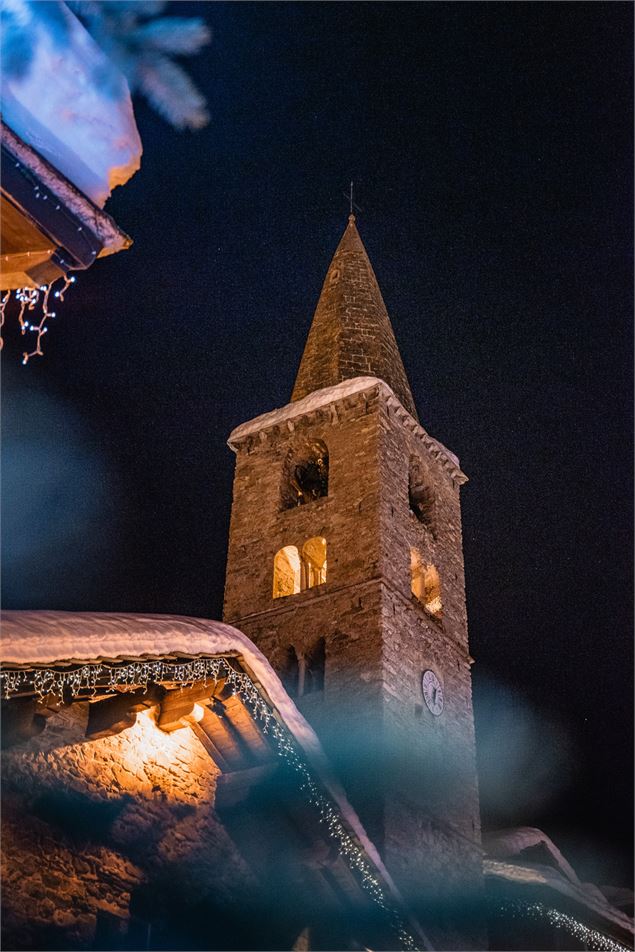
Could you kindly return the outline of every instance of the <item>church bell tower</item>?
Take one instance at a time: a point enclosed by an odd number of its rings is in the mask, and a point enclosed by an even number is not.
[[[236,461],[223,618],[245,632],[266,655],[316,732],[394,879],[439,948],[484,948],[474,929],[474,904],[480,896],[482,860],[462,548],[459,491],[466,479],[455,456],[422,428],[377,280],[351,215],[326,276],[289,404],[237,427],[228,440]]]

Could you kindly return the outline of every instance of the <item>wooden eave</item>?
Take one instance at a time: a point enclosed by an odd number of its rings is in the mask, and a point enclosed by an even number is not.
[[[5,290],[48,283],[75,270],[85,270],[99,257],[115,253],[130,246],[131,240],[116,224],[112,218],[90,200],[46,160],[22,140],[5,124],[1,122],[2,156],[0,243],[0,289]]]

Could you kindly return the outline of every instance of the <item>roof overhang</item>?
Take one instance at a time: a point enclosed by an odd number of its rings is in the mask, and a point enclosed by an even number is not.
[[[84,270],[92,265],[96,259],[128,248],[133,241],[117,226],[114,220],[81,192],[45,159],[21,139],[3,122],[1,126],[2,177],[1,182],[0,263],[0,288],[4,290],[48,284],[74,270]]]

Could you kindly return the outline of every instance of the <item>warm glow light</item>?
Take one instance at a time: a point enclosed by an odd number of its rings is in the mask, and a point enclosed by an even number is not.
[[[425,564],[418,550],[412,548],[411,553],[411,592],[423,605],[428,612],[435,617],[441,618],[443,609],[441,594],[439,573],[434,565]]]
[[[203,706],[197,703],[195,703],[193,707],[192,714],[192,718],[197,722],[201,721],[203,717],[205,712]]]
[[[300,592],[301,588],[301,566],[299,553],[295,546],[290,545],[284,547],[277,552],[274,559],[273,598],[283,597]]]
[[[180,787],[169,768],[175,763],[193,762],[201,752],[200,743],[190,730],[180,730],[168,735],[157,726],[155,712],[147,710],[137,713],[135,724],[120,734],[94,742],[103,745],[104,749],[112,748],[113,759],[117,760],[123,767],[128,781],[128,791],[137,793],[154,783],[158,784],[170,795],[180,799],[181,793]],[[204,711],[200,705],[195,705],[201,709],[201,717]]]
[[[322,584],[326,581],[327,559],[326,561],[327,547],[326,539],[323,537],[315,537],[306,541],[302,549],[302,588],[310,588]]]

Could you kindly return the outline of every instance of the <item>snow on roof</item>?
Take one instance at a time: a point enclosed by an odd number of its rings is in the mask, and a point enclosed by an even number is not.
[[[632,933],[633,921],[610,904],[598,887],[593,884],[581,882],[574,869],[548,835],[538,828],[528,827],[518,827],[483,833],[483,844],[486,855],[484,870],[487,875],[521,883],[545,885],[576,899],[598,914],[618,923]],[[521,854],[527,849],[543,846],[554,866],[522,862]],[[515,864],[508,861],[513,858],[520,858]]]
[[[483,846],[488,857],[492,859],[504,859],[517,856],[526,849],[543,846],[560,872],[576,885],[581,885],[579,878],[572,867],[548,835],[538,828],[528,827],[518,827],[502,830],[483,832]]]
[[[325,758],[315,734],[292,702],[278,677],[264,656],[244,633],[233,627],[217,621],[172,615],[42,611],[4,611],[1,616],[0,659],[4,664],[39,665],[75,661],[92,661],[136,658],[146,656],[159,657],[179,653],[192,656],[239,655],[267,693],[269,699],[307,754],[324,765]]]
[[[248,670],[262,686],[269,700],[319,776],[349,827],[354,833],[397,901],[401,904],[402,900],[374,845],[369,838],[343,790],[333,776],[316,734],[297,709],[268,661],[244,633],[234,627],[217,621],[172,615],[49,611],[5,611],[1,613],[0,660],[3,664],[40,666],[72,661],[81,662],[166,656],[180,653],[191,656],[235,655],[243,659]]]
[[[458,469],[460,465],[458,457],[439,442],[430,436],[407,411],[387,383],[379,378],[370,376],[364,376],[345,380],[339,384],[318,390],[301,399],[290,403],[281,408],[268,412],[238,426],[231,433],[227,444],[234,450],[238,442],[253,434],[299,417],[351,395],[365,392],[378,387],[389,398],[397,402],[410,419],[414,430],[422,435],[427,442],[433,444],[452,465]]]
[[[126,80],[63,2],[28,3],[23,0],[3,0],[3,12],[6,20],[1,107],[4,120],[15,133],[47,160],[101,208],[115,186],[125,183],[139,168],[142,149]],[[25,51],[20,45],[25,34],[29,36],[29,48]],[[21,68],[13,68],[17,60]]]
[[[612,906],[594,889],[587,889],[585,883],[577,885],[566,877],[559,870],[543,865],[514,863],[485,858],[483,864],[485,877],[525,886],[545,886],[583,905],[599,918],[632,934],[634,930],[633,920]]]

